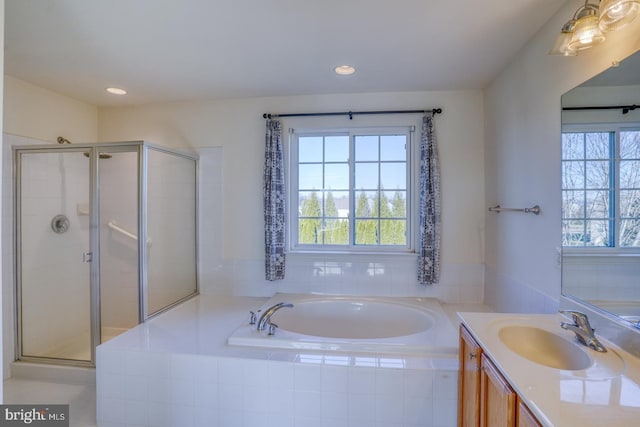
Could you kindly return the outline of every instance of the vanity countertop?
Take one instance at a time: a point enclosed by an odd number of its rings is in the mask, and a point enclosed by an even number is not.
[[[640,360],[595,334],[608,350],[608,353],[599,353],[577,343],[572,332],[562,329],[559,322],[569,320],[560,314],[533,314],[477,313],[459,312],[458,316],[519,395],[540,421],[546,426],[564,427],[585,426],[627,427],[640,424]],[[508,348],[499,337],[499,331],[506,326],[530,326],[551,332],[576,345],[591,358],[590,366],[580,370],[565,370],[548,367],[531,361]]]

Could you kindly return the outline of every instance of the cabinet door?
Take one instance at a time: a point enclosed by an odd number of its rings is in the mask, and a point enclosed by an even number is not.
[[[481,356],[481,418],[480,427],[515,427],[515,416],[516,408],[515,403],[516,395],[507,382],[502,376],[492,362],[483,353]]]
[[[520,398],[518,398],[517,415],[517,427],[542,427],[542,425],[537,419],[526,405]]]
[[[480,420],[480,362],[481,348],[473,338],[465,327],[461,324],[460,329],[459,362],[460,362],[459,372],[458,395],[458,427],[478,427]]]

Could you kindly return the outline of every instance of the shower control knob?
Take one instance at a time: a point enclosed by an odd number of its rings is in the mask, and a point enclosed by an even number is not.
[[[250,320],[249,324],[251,325],[255,325],[257,320],[257,316],[255,312],[251,311],[250,312]]]
[[[54,217],[51,222],[51,228],[55,233],[60,234],[67,232],[70,226],[70,222],[67,216],[61,214]]]

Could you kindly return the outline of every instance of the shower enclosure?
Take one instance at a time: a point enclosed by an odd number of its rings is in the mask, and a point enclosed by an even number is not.
[[[96,346],[197,293],[197,157],[160,147],[141,141],[117,143],[21,146],[14,147],[15,205],[17,359],[94,367]]]

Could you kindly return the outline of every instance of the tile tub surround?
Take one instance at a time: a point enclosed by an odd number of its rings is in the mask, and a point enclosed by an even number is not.
[[[97,424],[102,427],[147,426],[244,426],[368,426],[443,427],[456,425],[458,354],[433,357],[404,357],[400,355],[306,352],[233,347],[225,345],[228,336],[248,315],[249,310],[263,304],[267,299],[257,298],[201,295],[97,347]]]

